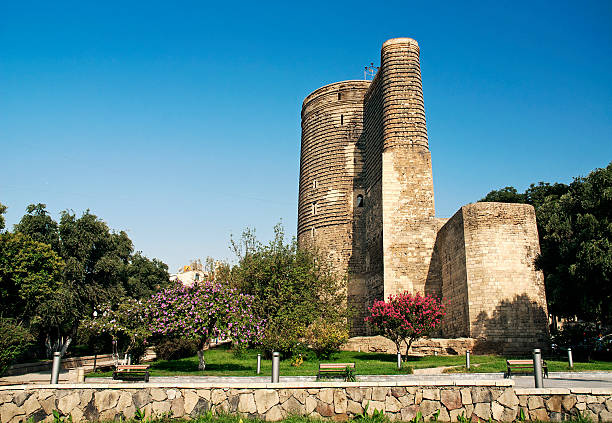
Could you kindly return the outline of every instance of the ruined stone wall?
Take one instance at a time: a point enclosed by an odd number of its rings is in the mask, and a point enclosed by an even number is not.
[[[501,351],[505,354],[528,351],[536,347],[548,348],[547,309],[542,272],[535,270],[534,260],[540,250],[534,209],[531,205],[483,202],[472,204],[462,207],[461,212],[463,214],[470,327],[470,337],[486,337],[488,341],[501,343]]]
[[[461,417],[478,421],[492,421],[509,422],[517,419],[521,410],[528,419],[535,421],[564,421],[581,415],[591,421],[612,422],[612,389],[515,389],[511,380],[483,381],[466,381],[461,382],[399,381],[386,385],[380,382],[302,382],[273,384],[251,383],[217,385],[208,383],[160,384],[125,383],[106,385],[101,384],[5,386],[0,388],[0,418],[3,423],[17,423],[30,419],[35,422],[53,420],[53,409],[63,416],[71,416],[72,422],[97,421],[119,421],[134,418],[137,409],[143,411],[146,418],[166,416],[189,419],[204,415],[209,411],[220,414],[229,413],[269,421],[278,421],[290,416],[308,416],[312,418],[345,421],[367,412],[370,416],[377,410],[381,411],[392,421],[410,421],[420,412],[425,421],[435,420],[457,422]]]

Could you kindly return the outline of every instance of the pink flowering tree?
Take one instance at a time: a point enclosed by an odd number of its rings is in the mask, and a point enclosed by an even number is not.
[[[414,340],[429,336],[439,328],[445,313],[446,304],[442,301],[430,295],[422,296],[418,293],[415,295],[405,292],[397,295],[390,295],[388,301],[376,301],[369,309],[370,315],[364,319],[371,325],[375,332],[391,340],[395,345],[399,354],[402,342],[406,343],[406,356]]]
[[[166,335],[197,340],[199,344],[198,356],[199,360],[199,370],[204,370],[206,365],[204,357],[204,350],[208,348],[211,338],[218,338],[231,339],[239,348],[250,343],[259,343],[264,330],[265,321],[255,316],[253,312],[253,296],[240,293],[235,289],[214,281],[204,281],[189,287],[179,284],[161,291],[153,295],[150,302],[150,314],[152,321],[152,330],[154,334]]]

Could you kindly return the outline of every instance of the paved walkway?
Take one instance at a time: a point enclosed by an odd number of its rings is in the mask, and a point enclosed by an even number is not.
[[[599,372],[559,373],[551,372],[549,378],[544,379],[544,388],[612,388],[612,372]],[[435,381],[464,380],[503,380],[503,373],[478,373],[476,374],[416,375],[383,375],[357,376],[358,381],[390,381],[394,382],[400,380],[406,381],[411,380]],[[183,383],[212,382],[270,382],[270,376],[238,377],[190,376],[176,376],[174,377],[151,377],[150,382],[166,383],[171,382]],[[534,388],[534,376],[514,376],[515,387],[524,388]],[[299,377],[281,377],[280,382],[303,381],[315,381],[315,376],[303,376]],[[114,381],[110,378],[87,378],[87,383],[111,383],[120,381]]]
[[[543,380],[545,388],[607,388],[612,389],[612,372],[551,372],[550,377]],[[503,379],[503,374],[499,373],[457,373],[453,374],[380,375],[358,376],[358,381],[392,381],[405,380],[442,381],[447,382],[451,380],[492,380]],[[270,382],[270,376],[237,377],[193,376],[176,376],[172,377],[151,377],[149,382],[161,382],[165,383],[174,382],[180,383],[215,382]],[[50,372],[39,372],[16,376],[8,376],[0,378],[0,385],[25,384],[29,383],[38,384],[48,384],[50,380]],[[534,388],[534,376],[512,376],[516,387],[525,388]],[[315,376],[281,377],[281,382],[300,381],[315,381]],[[121,383],[105,377],[106,378],[87,378],[86,383]],[[64,370],[60,373],[60,383],[69,383],[68,371]]]

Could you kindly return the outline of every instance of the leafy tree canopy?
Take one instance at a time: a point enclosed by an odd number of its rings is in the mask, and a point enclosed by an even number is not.
[[[157,289],[168,285],[167,265],[156,259],[150,260],[139,252],[134,253],[133,244],[125,231],[111,231],[106,223],[88,210],[78,217],[74,212],[66,211],[61,213],[59,223],[54,221],[47,211],[44,203],[28,205],[25,214],[6,240],[18,241],[31,249],[36,248],[61,260],[61,270],[59,274],[53,272],[53,278],[61,283],[53,295],[40,295],[47,300],[34,306],[40,313],[30,314],[24,310],[33,308],[22,298],[14,307],[31,316],[30,329],[61,339],[74,336],[81,320],[90,315],[96,306],[103,304],[119,304],[124,302],[124,297],[138,299],[148,297]],[[6,269],[24,265],[17,255],[3,255]],[[38,273],[30,273],[29,280]],[[43,257],[42,252],[36,257]],[[8,243],[4,248],[10,248]]]
[[[556,198],[552,196],[548,197],[538,209],[539,224],[541,228],[541,253],[536,260],[536,265],[544,272],[550,311],[556,315],[566,317],[577,316],[581,319],[604,325],[612,320],[612,162],[605,168],[595,170],[584,178],[576,178],[569,186],[567,192]]]
[[[45,204],[39,203],[35,205],[31,204],[26,208],[27,214],[23,216],[20,222],[15,225],[14,231],[30,236],[33,240],[50,245],[56,252],[60,251],[59,233],[57,224],[48,213]]]
[[[63,260],[53,251],[49,245],[36,241],[23,234],[4,233],[0,235],[0,299],[3,306],[2,312],[3,316],[13,318],[20,322],[29,322],[40,313],[42,305],[51,298],[61,289],[62,281],[61,277],[64,264]]]
[[[322,259],[313,252],[297,248],[297,241],[285,242],[283,227],[279,224],[274,228],[275,237],[267,244],[263,244],[256,240],[253,230],[245,230],[240,241],[232,240],[232,248],[240,260],[238,264],[231,269],[230,283],[241,291],[254,296],[256,300],[254,304],[259,315],[267,317],[267,325],[263,343],[266,351],[281,351],[285,356],[293,354],[301,341],[305,337],[308,326],[320,319],[329,322],[342,322],[346,326],[346,317],[347,313],[345,297],[346,283],[342,277],[334,274]]]
[[[0,204],[0,231],[2,231],[5,227],[5,219],[3,215],[6,211],[7,210],[7,206],[6,206],[1,203]]]

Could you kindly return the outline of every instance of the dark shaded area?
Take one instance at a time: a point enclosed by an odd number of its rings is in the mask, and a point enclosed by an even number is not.
[[[530,354],[534,348],[540,348],[544,352],[550,352],[550,335],[548,331],[547,316],[543,308],[523,293],[512,300],[503,300],[497,306],[491,316],[484,312],[479,314],[472,326],[472,337],[479,339],[474,349],[474,353],[479,354],[495,351],[504,355],[515,354]],[[484,338],[486,333],[486,341]]]

